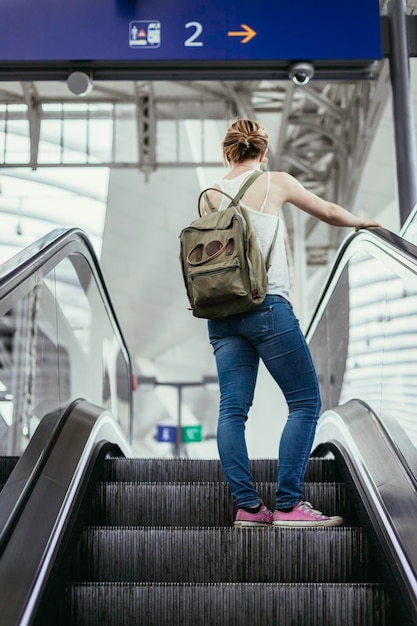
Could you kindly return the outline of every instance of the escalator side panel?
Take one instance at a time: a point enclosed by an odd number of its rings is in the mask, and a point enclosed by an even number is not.
[[[110,413],[87,402],[78,402],[61,428],[57,428],[59,434],[38,472],[33,471],[34,480],[27,486],[25,500],[21,501],[21,481],[12,481],[7,486],[7,503],[15,499],[16,505],[11,507],[12,521],[8,524],[10,530],[4,543],[0,563],[0,605],[2,609],[1,622],[3,626],[29,623],[36,610],[68,526],[73,520],[81,501],[96,458],[103,446],[110,442],[122,453],[130,455],[130,449],[123,434]],[[42,439],[38,439],[39,457],[47,443]],[[30,453],[35,458],[35,440]],[[25,463],[25,452],[20,461],[23,467]],[[17,476],[20,470],[18,462],[15,469]],[[2,505],[3,492],[0,496],[0,510]],[[16,497],[12,492],[14,486],[16,490]]]

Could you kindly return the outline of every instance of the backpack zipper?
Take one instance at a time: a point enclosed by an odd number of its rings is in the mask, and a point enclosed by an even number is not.
[[[235,271],[240,268],[240,264],[236,262],[236,264],[223,268],[211,269],[198,272],[190,272],[188,275],[188,282],[191,282],[196,279],[202,277],[206,277],[212,274],[223,273],[231,271]]]

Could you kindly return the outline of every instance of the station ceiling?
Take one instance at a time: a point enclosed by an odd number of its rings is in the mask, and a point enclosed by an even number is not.
[[[289,80],[265,78],[255,79],[252,71],[249,80],[93,80],[92,91],[83,97],[72,93],[66,80],[45,80],[37,74],[32,81],[0,80],[0,130],[5,138],[0,146],[0,178],[24,171],[34,180],[47,168],[90,168],[92,178],[95,170],[106,168],[110,171],[106,217],[103,229],[102,263],[137,370],[142,374],[163,377],[198,378],[215,373],[203,323],[191,320],[185,307],[178,274],[171,268],[164,273],[158,253],[163,249],[175,254],[179,229],[195,216],[194,197],[200,188],[202,170],[217,176],[222,167],[219,139],[230,121],[237,117],[256,117],[266,126],[270,137],[269,168],[289,171],[311,190],[361,214],[375,217],[389,207],[394,211],[396,198],[389,62],[385,59],[374,65],[372,80],[314,80],[301,88]],[[312,220],[303,222],[303,255],[299,248],[300,229],[291,207],[285,207],[284,212],[290,258],[295,267],[304,258],[314,292],[305,297],[311,305],[321,280],[331,265],[334,254],[346,233],[341,229],[329,229]],[[210,432],[214,430],[215,401],[193,389],[190,398],[190,410],[206,419]],[[25,154],[17,157],[6,137],[25,132],[29,138]],[[160,405],[149,409],[149,425],[168,410],[161,399]],[[407,12],[412,15],[417,10],[417,0],[407,0]],[[177,197],[182,207],[174,218],[172,200]],[[58,138],[61,149],[52,153],[48,146]],[[83,134],[75,136],[71,129],[80,128]],[[381,13],[386,12],[386,2],[381,1]],[[101,141],[106,133],[106,145]]]

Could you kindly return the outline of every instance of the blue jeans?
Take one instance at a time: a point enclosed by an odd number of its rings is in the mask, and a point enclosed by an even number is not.
[[[286,299],[277,295],[267,295],[263,303],[253,311],[217,320],[208,320],[209,336],[216,360],[220,390],[220,404],[217,434],[217,442],[221,463],[235,503],[238,508],[256,506],[260,501],[260,497],[253,483],[245,439],[245,425],[253,399],[260,357],[282,391],[288,404],[289,413],[281,438],[278,451],[276,508],[294,507],[303,497],[304,476],[313,443],[317,421],[321,407],[319,385],[309,349],[291,305]]]

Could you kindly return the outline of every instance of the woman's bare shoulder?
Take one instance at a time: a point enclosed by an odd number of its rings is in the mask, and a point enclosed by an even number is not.
[[[286,172],[280,171],[272,171],[271,174],[271,181],[278,184],[285,186],[293,184],[296,180],[294,177]]]
[[[271,183],[274,188],[275,192],[280,194],[283,202],[290,201],[293,197],[297,196],[303,188],[297,179],[289,173],[280,171],[271,172]]]

